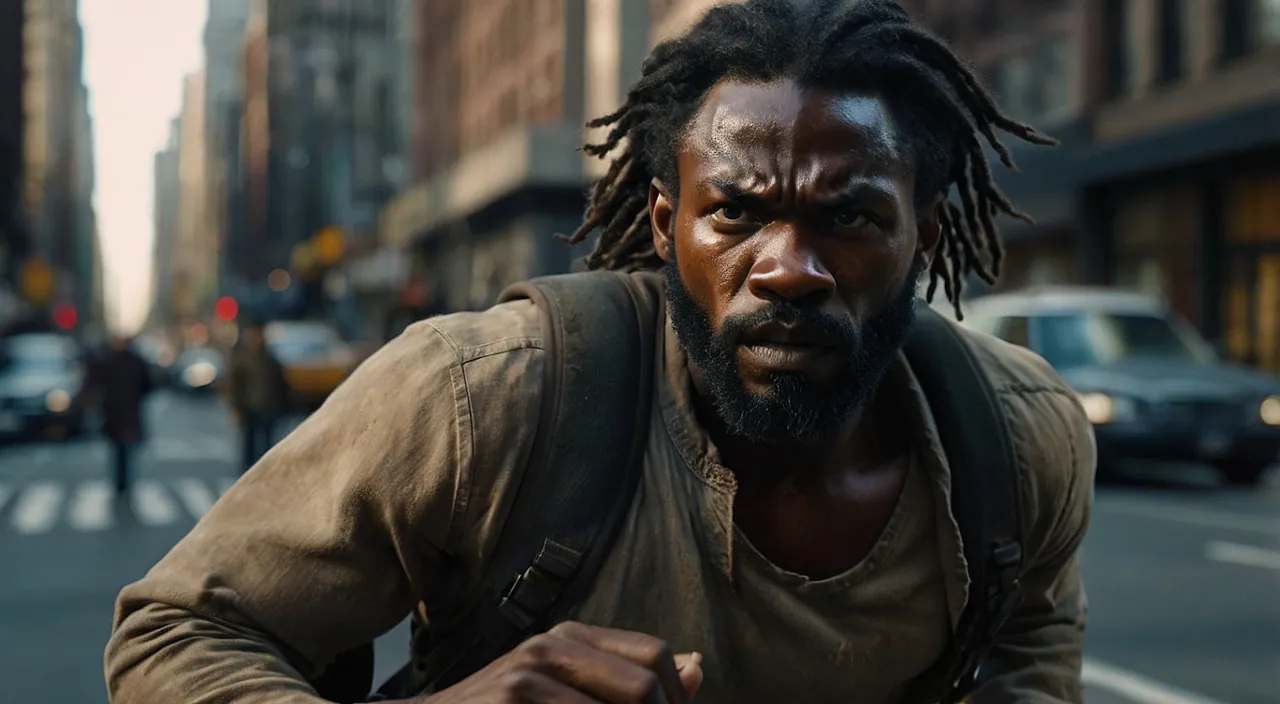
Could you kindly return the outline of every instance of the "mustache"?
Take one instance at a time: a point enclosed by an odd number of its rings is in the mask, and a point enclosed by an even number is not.
[[[832,345],[841,349],[852,349],[858,343],[858,333],[851,322],[825,313],[815,307],[801,306],[785,301],[774,301],[764,308],[745,314],[730,316],[724,320],[720,333],[721,339],[729,346],[740,345],[745,334],[765,324],[776,323],[808,328],[828,339]]]

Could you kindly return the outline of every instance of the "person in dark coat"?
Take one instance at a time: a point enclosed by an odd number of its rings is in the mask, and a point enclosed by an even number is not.
[[[229,379],[229,400],[235,419],[242,431],[242,471],[248,471],[272,446],[276,429],[288,408],[289,390],[283,367],[266,344],[262,324],[258,321],[251,321],[244,327],[242,338],[232,352]]]
[[[102,405],[103,431],[113,447],[113,468],[117,495],[124,495],[130,488],[133,461],[137,448],[145,439],[142,406],[146,397],[153,389],[153,382],[146,361],[132,349],[131,339],[116,336],[95,366],[92,381]]]

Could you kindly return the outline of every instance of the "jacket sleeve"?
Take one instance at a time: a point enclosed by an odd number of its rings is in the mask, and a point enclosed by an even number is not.
[[[139,581],[125,587],[119,596],[105,656],[105,676],[112,703],[153,704],[235,702],[239,704],[296,704],[321,702],[305,679],[316,677],[333,658],[390,630],[410,612],[427,586],[441,578],[443,557],[455,525],[455,501],[471,458],[470,435],[459,416],[466,398],[455,347],[435,328],[417,324],[365,362],[327,402],[238,481],[173,549]]]
[[[982,684],[967,698],[971,704],[1038,703],[1082,703],[1083,689],[1081,678],[1083,638],[1088,613],[1078,554],[1092,509],[1096,451],[1092,427],[1074,395],[1059,383],[1043,389],[1024,389],[1005,403],[1022,420],[1011,429],[1024,473],[1022,492],[1024,543],[1028,562],[1021,580],[1025,599],[1004,628],[979,674]]]

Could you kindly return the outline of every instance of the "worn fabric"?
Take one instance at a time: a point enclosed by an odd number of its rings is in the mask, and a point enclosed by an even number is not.
[[[203,703],[275,704],[321,702],[302,678],[317,675],[332,658],[391,629],[419,603],[433,620],[448,621],[477,582],[509,508],[537,427],[544,359],[540,314],[528,300],[419,322],[363,364],[311,418],[275,447],[142,580],[122,590],[106,655],[107,685],[116,704]],[[667,639],[676,650],[701,650],[707,677],[698,702],[899,702],[906,684],[938,658],[967,598],[967,578],[958,528],[950,511],[950,475],[927,407],[906,361],[899,358],[882,391],[911,399],[915,451],[900,499],[878,543],[859,565],[831,579],[811,580],[773,566],[734,528],[734,479],[694,420],[687,362],[663,319],[664,347],[644,475],[621,536],[576,617],[589,623],[639,630]],[[1091,508],[1094,453],[1092,430],[1072,393],[1038,356],[987,336],[968,334],[1005,405],[1019,462],[1026,548],[1025,601],[1002,636],[990,668],[995,675],[970,702],[1079,702],[1085,603],[1076,554]]]

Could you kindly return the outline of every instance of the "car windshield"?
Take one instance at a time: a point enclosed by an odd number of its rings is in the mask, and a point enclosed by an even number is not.
[[[69,342],[61,338],[49,336],[18,336],[5,341],[2,354],[5,371],[11,374],[35,374],[64,373],[72,369],[76,362],[74,353]]]
[[[325,326],[301,325],[290,325],[270,329],[267,334],[268,341],[277,358],[283,363],[329,354],[343,343],[336,331]]]
[[[1039,316],[1036,321],[1039,352],[1053,366],[1059,369],[1109,363],[1135,359],[1176,360],[1203,364],[1213,362],[1214,356],[1206,344],[1185,324],[1173,317],[1136,313],[1073,313]]]

